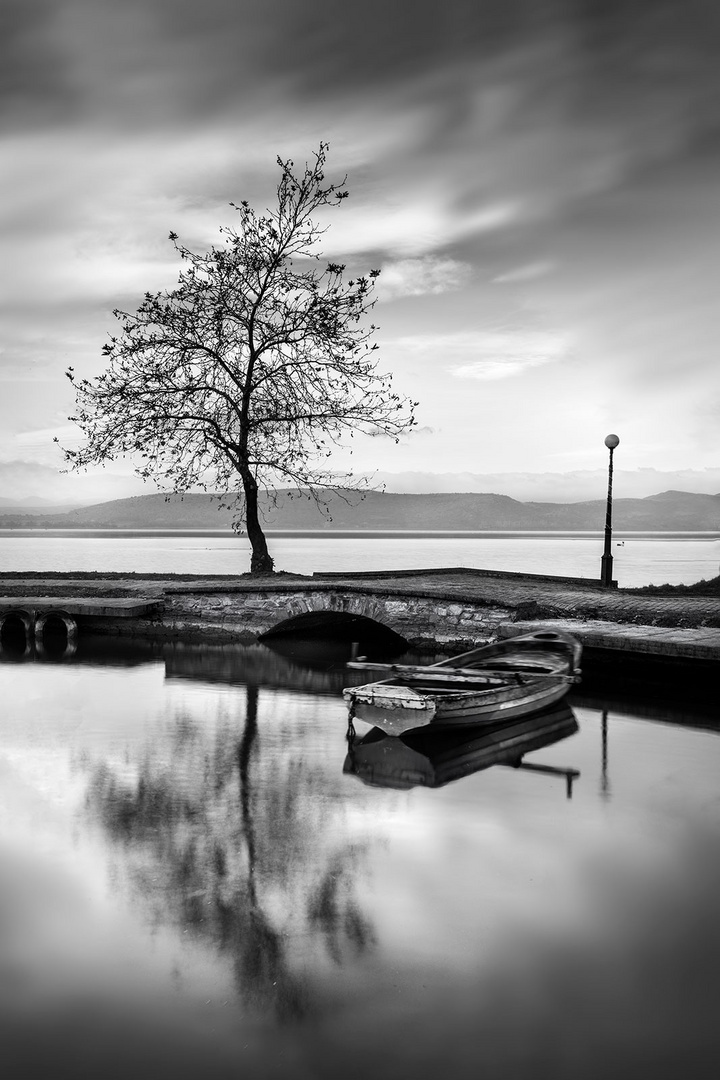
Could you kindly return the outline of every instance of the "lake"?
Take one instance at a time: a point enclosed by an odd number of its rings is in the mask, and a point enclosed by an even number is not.
[[[715,1077],[720,1046],[717,1026],[720,904],[720,741],[715,706],[688,696],[673,704],[650,687],[640,708],[611,691],[598,700],[575,688],[545,744],[529,749],[520,768],[490,762],[476,751],[470,772],[447,781],[462,745],[435,755],[421,742],[375,740],[360,722],[350,744],[341,690],[349,674],[320,654],[304,662],[254,646],[194,646],[82,639],[72,660],[0,662],[0,1026],[4,1077],[231,1078],[476,1080]]]
[[[278,569],[305,574],[326,571],[432,568],[457,566],[599,579],[603,540],[599,535],[494,535],[449,537],[384,534],[380,536],[270,536],[269,544]],[[177,534],[56,531],[51,532],[0,530],[0,573],[22,571],[82,571],[235,575],[249,569],[249,545],[246,538],[222,534],[188,533]],[[720,571],[720,540],[717,535],[675,534],[651,537],[627,535],[613,545],[614,575],[621,587],[637,587],[649,584],[686,584],[715,577]]]

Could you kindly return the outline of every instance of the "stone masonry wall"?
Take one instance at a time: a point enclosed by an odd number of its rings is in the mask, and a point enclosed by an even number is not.
[[[431,639],[440,643],[454,640],[481,641],[491,634],[497,625],[513,619],[513,613],[507,608],[418,597],[387,596],[310,589],[303,592],[287,591],[175,593],[166,595],[163,624],[170,629],[181,631],[193,626],[255,636],[268,631],[287,619],[309,612],[337,612],[364,616],[388,627],[408,640]]]

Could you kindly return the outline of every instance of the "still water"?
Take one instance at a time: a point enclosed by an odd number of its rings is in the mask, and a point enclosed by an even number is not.
[[[698,703],[676,708],[648,697],[640,710],[618,698],[592,699],[579,686],[556,734],[524,755],[521,769],[476,755],[467,774],[448,782],[448,767],[424,747],[393,740],[371,785],[361,765],[369,729],[362,724],[349,747],[341,689],[349,680],[343,667],[279,656],[262,647],[126,645],[87,639],[68,662],[12,661],[0,663],[0,1037],[4,1077],[316,1078],[547,1078],[715,1077],[720,1041],[716,1023],[720,956],[720,738],[712,716]]]
[[[599,578],[603,541],[601,536],[528,536],[420,537],[410,534],[393,536],[317,537],[271,536],[268,542],[278,570],[302,573],[425,568],[458,566],[519,572]],[[247,571],[251,553],[246,538],[221,534],[128,534],[64,531],[53,533],[0,529],[0,573],[23,571],[80,571],[203,574],[227,575]],[[653,538],[629,536],[613,545],[614,575],[621,587],[638,587],[650,584],[686,584],[715,577],[720,571],[720,539],[715,535],[690,537],[676,534]]]

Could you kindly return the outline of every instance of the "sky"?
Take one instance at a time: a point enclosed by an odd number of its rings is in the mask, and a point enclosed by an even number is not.
[[[393,372],[396,390],[419,400],[417,430],[400,441],[357,439],[352,459],[338,450],[337,467],[373,471],[395,490],[494,490],[514,497],[571,500],[604,496],[607,433],[617,433],[615,495],[650,495],[667,488],[720,493],[720,370],[715,353],[719,334],[720,190],[720,7],[715,0],[462,0],[344,3],[302,0],[0,0],[0,223],[3,258],[0,330],[0,498],[90,502],[147,492],[127,460],[90,474],[65,474],[58,444],[78,445],[67,365],[89,379],[103,371],[102,345],[115,328],[112,308],[135,309],[145,292],[174,286],[180,268],[168,232],[200,251],[220,241],[219,228],[236,223],[229,202],[247,199],[260,211],[273,203],[278,155],[302,163],[327,140],[330,178],[348,177],[349,198],[332,212],[322,251],[352,269],[381,268],[375,311],[380,370]]]

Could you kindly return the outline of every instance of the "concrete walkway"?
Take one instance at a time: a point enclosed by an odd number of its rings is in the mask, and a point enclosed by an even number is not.
[[[353,590],[366,585],[406,595],[435,595],[440,599],[472,599],[519,609],[540,609],[543,616],[611,621],[617,623],[640,623],[651,626],[680,627],[703,627],[714,624],[720,629],[720,597],[696,597],[664,596],[617,589],[603,590],[562,579],[557,583],[550,578],[523,578],[518,575],[475,576],[471,571],[448,571],[441,574],[418,571],[411,576],[359,575],[317,575],[315,581],[331,580],[335,586],[343,585]],[[535,617],[535,611],[528,610],[528,617]]]
[[[161,615],[162,610],[162,599],[144,599],[132,597],[122,597],[108,598],[104,595],[92,596],[83,596],[65,595],[61,597],[49,595],[35,594],[27,595],[0,596],[0,615],[19,610],[32,611],[38,614],[59,609],[71,616],[84,615],[117,619],[122,618],[129,619]]]

